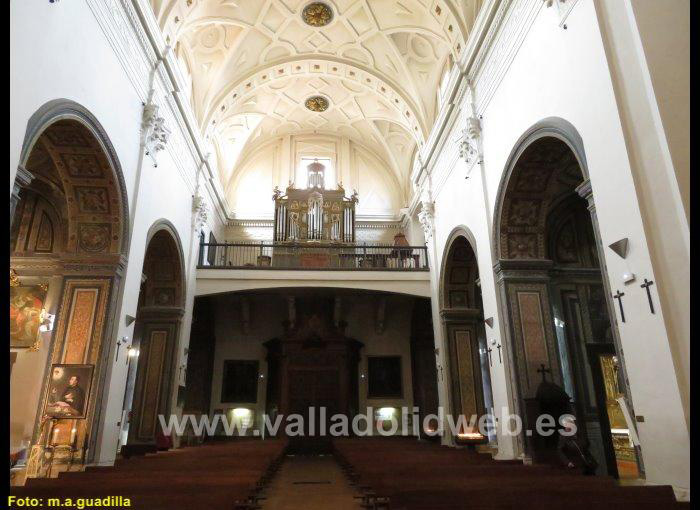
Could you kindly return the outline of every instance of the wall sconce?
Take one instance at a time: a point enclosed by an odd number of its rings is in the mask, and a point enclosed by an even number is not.
[[[129,345],[127,348],[127,353],[125,365],[126,363],[128,366],[131,361],[131,359],[139,356],[139,350]]]
[[[395,416],[396,412],[396,408],[392,407],[383,407],[379,409],[378,408],[377,417],[378,419],[383,421],[386,420],[390,420]]]

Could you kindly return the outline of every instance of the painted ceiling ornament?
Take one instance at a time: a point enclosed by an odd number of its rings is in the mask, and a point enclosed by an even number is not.
[[[310,110],[316,112],[322,112],[327,110],[329,106],[329,101],[325,97],[321,96],[313,96],[308,98],[305,102],[305,107]]]
[[[321,2],[312,2],[305,7],[302,12],[302,20],[308,25],[315,27],[322,27],[327,25],[333,20],[333,11],[328,4]]]
[[[151,157],[155,166],[157,166],[156,156],[158,152],[162,151],[167,144],[170,136],[170,131],[165,124],[165,119],[158,115],[158,105],[152,102],[144,105],[143,118],[142,124],[144,143],[146,154]]]

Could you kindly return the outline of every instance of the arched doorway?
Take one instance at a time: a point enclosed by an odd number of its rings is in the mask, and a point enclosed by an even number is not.
[[[128,436],[128,449],[139,450],[145,446],[155,446],[160,427],[158,415],[164,415],[167,423],[173,408],[172,396],[185,368],[176,366],[179,359],[177,355],[181,319],[184,314],[185,302],[183,272],[183,260],[181,244],[174,228],[168,222],[160,222],[151,229],[145,255],[132,348],[129,355],[138,360],[130,367],[124,404],[126,426],[122,431],[123,436]],[[127,452],[122,445],[122,453]]]
[[[563,124],[552,128],[541,127],[531,130],[514,151],[499,191],[495,221],[495,249],[498,259],[495,269],[504,305],[504,317],[508,326],[512,372],[510,378],[518,398],[514,404],[524,418],[526,399],[533,398],[544,377],[564,388],[573,400],[579,433],[590,441],[592,453],[599,463],[598,473],[634,477],[639,475],[636,452],[629,442],[628,427],[617,399],[625,396],[626,382],[610,294],[604,274],[592,192],[587,176],[581,143],[572,127]],[[527,450],[533,447],[519,437],[521,449]]]
[[[455,417],[462,415],[469,421],[475,415],[477,419],[486,413],[492,406],[490,383],[490,366],[496,353],[487,346],[477,259],[471,243],[467,238],[468,233],[460,228],[453,232],[448,241],[442,265],[441,277],[440,313],[445,334],[447,354],[451,414]],[[489,438],[479,433],[476,422],[472,428],[462,428],[454,439],[456,444],[475,444],[487,442]]]
[[[26,452],[26,476],[32,477],[46,476],[49,468],[55,473],[66,465],[92,462],[99,433],[100,400],[106,385],[111,339],[116,332],[116,313],[129,242],[127,197],[121,171],[116,155],[103,129],[91,114],[74,102],[56,100],[45,105],[29,120],[10,203],[10,227],[11,345],[14,363],[11,369],[11,449],[18,447]]]

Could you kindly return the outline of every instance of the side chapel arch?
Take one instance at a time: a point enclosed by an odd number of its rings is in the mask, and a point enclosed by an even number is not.
[[[174,226],[166,220],[160,220],[151,227],[148,233],[134,334],[135,344],[139,354],[136,370],[133,397],[127,395],[127,411],[131,411],[128,433],[128,445],[155,444],[159,426],[158,415],[163,414],[167,418],[172,411],[172,396],[178,380],[177,354],[181,323],[185,310],[185,288],[184,257],[180,238]]]
[[[45,476],[45,447],[48,443],[75,447],[73,458],[86,462],[92,461],[100,433],[101,397],[107,389],[108,363],[111,340],[116,333],[116,318],[122,278],[126,266],[129,244],[127,191],[117,155],[103,127],[87,109],[70,100],[56,99],[45,104],[29,118],[20,156],[20,162],[10,198],[11,232],[11,269],[18,277],[18,287],[40,285],[46,288],[46,310],[55,316],[53,332],[39,334],[38,342],[48,342],[48,359],[45,364],[29,360],[33,356],[44,356],[43,351],[17,349],[17,359],[24,357],[27,363],[18,363],[17,370],[29,370],[36,379],[42,381],[31,438],[27,471],[28,477]],[[71,413],[51,421],[44,413],[47,403],[54,401],[58,374],[71,371],[51,370],[54,364],[89,365],[92,374],[81,381],[86,396],[81,411],[84,417],[76,420]],[[59,466],[66,461],[65,449],[55,449],[53,464]],[[11,394],[22,390],[11,386]]]
[[[492,404],[490,385],[489,358],[487,350],[479,276],[474,235],[465,227],[457,227],[451,233],[447,240],[440,271],[440,290],[439,297],[440,315],[445,338],[446,357],[447,363],[449,405],[453,416],[464,415],[468,421],[474,415],[481,417]],[[480,435],[477,430],[462,430],[454,439],[457,444],[474,444],[488,441],[488,437]]]
[[[618,474],[610,429],[622,414],[604,403],[621,394],[629,397],[615,314],[612,304],[582,139],[573,126],[563,119],[550,118],[537,123],[522,136],[511,153],[498,192],[495,210],[493,249],[496,260],[494,267],[506,325],[508,366],[513,367],[509,375],[514,398],[513,406],[524,419],[526,412],[525,399],[533,398],[544,377],[565,389],[573,399],[579,426],[592,442],[593,453],[610,474]],[[604,381],[599,365],[604,355],[615,361],[614,375]],[[532,449],[522,436],[518,438],[519,448],[531,455]],[[618,395],[606,395],[606,388],[613,386]]]

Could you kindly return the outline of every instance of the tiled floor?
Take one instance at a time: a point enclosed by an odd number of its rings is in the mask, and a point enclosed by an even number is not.
[[[266,492],[267,499],[261,502],[264,510],[360,510],[359,500],[353,498],[357,493],[348,483],[338,465],[330,455],[323,456],[288,456]]]

